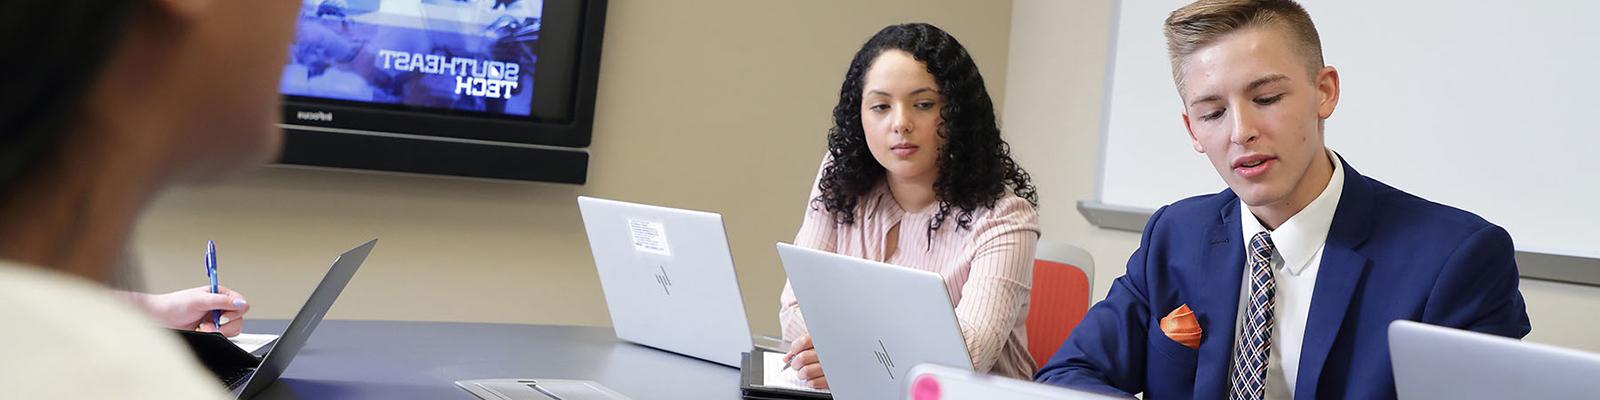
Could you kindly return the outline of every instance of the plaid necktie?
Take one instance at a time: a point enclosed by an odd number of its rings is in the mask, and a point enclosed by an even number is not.
[[[1271,335],[1274,327],[1275,283],[1271,262],[1274,247],[1268,232],[1261,232],[1253,236],[1247,256],[1247,266],[1250,276],[1249,300],[1242,329],[1235,345],[1230,400],[1254,400],[1264,398],[1267,365],[1271,348]]]

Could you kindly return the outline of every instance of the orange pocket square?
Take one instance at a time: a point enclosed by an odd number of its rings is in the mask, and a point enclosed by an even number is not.
[[[1190,308],[1185,304],[1174,310],[1160,320],[1160,328],[1168,338],[1191,349],[1198,349],[1202,336],[1202,329]]]

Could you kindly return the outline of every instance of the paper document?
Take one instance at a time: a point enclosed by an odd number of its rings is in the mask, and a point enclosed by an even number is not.
[[[763,352],[763,386],[771,388],[778,388],[811,392],[828,393],[828,390],[810,388],[798,375],[798,370],[783,368],[786,364],[783,360],[785,353],[775,352]]]
[[[264,334],[248,334],[243,333],[228,339],[233,343],[245,351],[250,353],[254,353],[262,347],[272,343],[278,339],[280,335]]]

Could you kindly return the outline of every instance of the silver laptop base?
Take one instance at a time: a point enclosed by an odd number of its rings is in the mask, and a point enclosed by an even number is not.
[[[627,397],[593,381],[550,379],[479,379],[456,381],[455,384],[481,399],[488,400],[632,400]]]

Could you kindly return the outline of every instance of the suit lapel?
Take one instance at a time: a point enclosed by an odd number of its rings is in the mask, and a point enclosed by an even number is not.
[[[1325,246],[1314,290],[1303,339],[1298,371],[1295,397],[1301,399],[1314,399],[1325,364],[1356,292],[1370,267],[1369,259],[1358,253],[1359,246],[1371,235],[1371,219],[1374,193],[1369,182],[1341,159],[1346,179]]]
[[[1228,202],[1221,208],[1218,223],[1211,226],[1203,252],[1200,286],[1189,288],[1191,307],[1201,319],[1204,334],[1197,359],[1194,394],[1196,398],[1224,398],[1227,392],[1241,284],[1243,279],[1244,249],[1240,239],[1239,202],[1229,191]]]
[[[1330,243],[1324,252],[1322,265],[1319,271],[1303,338],[1296,389],[1296,398],[1314,398],[1321,373],[1334,342],[1337,338],[1354,293],[1360,284],[1368,265],[1367,259],[1348,247],[1335,247]]]

